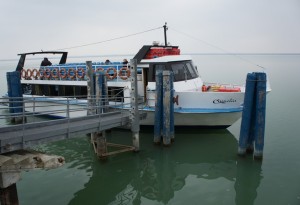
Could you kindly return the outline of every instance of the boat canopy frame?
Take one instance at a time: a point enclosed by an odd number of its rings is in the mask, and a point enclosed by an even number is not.
[[[23,69],[25,62],[26,57],[27,55],[46,54],[51,54],[55,55],[56,54],[60,54],[62,55],[60,60],[59,64],[65,64],[67,60],[67,58],[68,52],[62,51],[41,51],[39,52],[34,52],[24,53],[18,54],[20,57],[16,70],[17,71],[21,71]]]

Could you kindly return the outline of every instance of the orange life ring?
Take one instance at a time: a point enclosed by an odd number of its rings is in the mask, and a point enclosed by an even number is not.
[[[62,79],[65,79],[67,77],[67,73],[65,68],[60,68],[59,75]],[[64,71],[62,72],[62,71]],[[63,74],[62,74],[63,73]]]
[[[70,79],[74,79],[76,76],[76,72],[74,68],[69,68],[68,71],[68,76]],[[73,72],[73,75],[70,74]]]
[[[50,68],[46,68],[44,71],[43,76],[49,79],[51,75],[51,71]],[[48,73],[48,74],[47,75],[47,73]]]
[[[84,68],[78,68],[76,72],[76,77],[80,79],[84,78],[85,74],[85,72]],[[81,75],[79,75],[79,74],[81,70]]]
[[[131,73],[129,68],[125,67],[122,67],[119,71],[119,77],[123,80],[127,80],[130,76]],[[126,73],[126,75],[123,75],[123,71],[127,72]]]
[[[101,67],[100,67],[96,69],[96,72],[103,71],[105,70]]]
[[[27,73],[25,69],[22,69],[21,72],[21,78],[25,79],[27,77]]]
[[[32,72],[31,69],[27,69],[26,73],[26,77],[29,78],[32,76]]]
[[[203,83],[202,88],[202,92],[206,92],[207,90],[207,88]]]
[[[39,77],[39,71],[37,69],[33,69],[32,72],[32,76],[35,80],[36,79]]]
[[[59,69],[57,68],[53,68],[51,71],[51,77],[54,78],[58,78],[59,76]]]
[[[117,72],[115,68],[111,67],[107,69],[105,74],[108,79],[111,80],[115,79],[117,75]],[[108,73],[112,70],[114,71],[112,72],[114,72],[112,76]]]

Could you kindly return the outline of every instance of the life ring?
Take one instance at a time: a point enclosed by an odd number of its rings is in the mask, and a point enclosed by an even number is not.
[[[51,71],[50,68],[46,68],[44,71],[43,75],[44,77],[49,79],[51,75]]]
[[[203,83],[202,88],[202,92],[206,92],[207,90],[207,88]]]
[[[60,68],[59,74],[62,79],[65,79],[67,77],[67,73],[65,68]],[[62,73],[63,73],[63,74],[62,75]]]
[[[21,72],[21,78],[25,79],[27,75],[27,73],[25,69],[22,69]]]
[[[101,67],[100,67],[96,69],[96,72],[104,71],[105,70]]]
[[[27,69],[26,73],[26,77],[29,78],[32,76],[32,72],[31,69]]]
[[[115,79],[117,75],[117,72],[115,68],[111,67],[107,69],[105,74],[108,79],[111,80]],[[114,72],[112,76],[109,74],[112,69],[113,71]]]
[[[58,78],[59,76],[59,72],[58,68],[53,68],[51,72],[51,77],[54,78]]]
[[[122,67],[119,71],[119,77],[123,80],[127,80],[130,76],[131,73],[129,68],[125,67]],[[123,75],[123,71],[127,72],[126,73],[126,75]]]
[[[80,79],[84,78],[85,74],[85,70],[82,68],[78,68],[76,72],[76,77]],[[81,72],[81,75],[78,74]]]
[[[76,72],[74,68],[69,68],[68,71],[68,76],[70,79],[74,79],[76,76]],[[70,74],[73,73],[72,75]]]
[[[39,71],[37,69],[33,69],[32,72],[32,76],[35,80],[36,79],[39,77]]]

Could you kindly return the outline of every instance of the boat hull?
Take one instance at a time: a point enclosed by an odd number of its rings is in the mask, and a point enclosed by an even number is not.
[[[214,128],[226,128],[230,126],[234,123],[241,117],[242,111],[241,109],[240,111],[229,112],[225,112],[203,113],[184,113],[174,112],[174,126],[193,127]],[[148,126],[152,126],[154,125],[155,113],[154,111],[142,111],[147,113],[147,115],[146,119],[140,121],[141,126],[142,125]]]

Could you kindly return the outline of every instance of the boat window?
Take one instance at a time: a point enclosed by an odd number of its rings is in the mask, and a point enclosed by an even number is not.
[[[197,73],[189,61],[187,64],[186,62],[186,65],[190,74],[192,78],[194,78],[198,77]]]
[[[171,67],[174,74],[174,81],[182,81],[186,79],[186,73],[187,75],[185,67],[183,63],[175,63],[177,64],[172,64]]]

